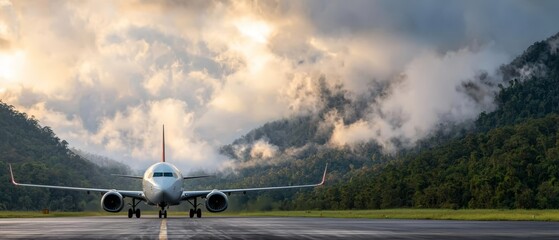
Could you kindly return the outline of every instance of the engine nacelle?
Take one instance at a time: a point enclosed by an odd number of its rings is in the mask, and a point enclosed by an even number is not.
[[[210,212],[221,212],[227,209],[228,205],[228,199],[226,195],[222,192],[215,190],[214,190],[208,194],[205,201],[206,209]]]
[[[104,210],[108,212],[118,212],[122,210],[124,206],[124,202],[123,197],[120,193],[112,191],[111,191],[104,194],[101,200],[101,204]]]

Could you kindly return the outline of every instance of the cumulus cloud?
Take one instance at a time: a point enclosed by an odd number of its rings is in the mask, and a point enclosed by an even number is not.
[[[125,161],[141,169],[158,160],[160,149],[160,126],[165,123],[168,130],[168,156],[182,168],[201,167],[214,169],[227,160],[216,150],[263,123],[280,118],[315,113],[324,108],[325,103],[319,94],[322,88],[343,88],[348,98],[358,98],[373,91],[382,92],[382,96],[372,96],[366,111],[350,121],[337,113],[320,125],[334,128],[330,144],[342,145],[371,140],[377,141],[388,150],[395,138],[411,144],[425,136],[441,121],[462,121],[473,118],[481,111],[492,108],[492,84],[476,80],[480,74],[487,73],[486,82],[495,80],[494,69],[518,54],[532,42],[553,35],[559,15],[555,14],[558,3],[554,1],[474,1],[462,2],[354,1],[350,3],[334,1],[197,1],[191,2],[163,1],[150,2],[133,0],[116,2],[76,1],[41,2],[0,0],[0,99],[32,114],[75,147]],[[272,161],[278,150],[265,142],[258,142],[249,154]]]

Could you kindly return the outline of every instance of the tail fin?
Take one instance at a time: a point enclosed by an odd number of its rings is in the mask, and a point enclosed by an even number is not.
[[[164,124],[163,127],[163,132],[162,147],[162,160],[160,161],[165,162],[165,135]]]

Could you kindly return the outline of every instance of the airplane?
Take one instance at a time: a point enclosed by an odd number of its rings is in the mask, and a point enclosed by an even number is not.
[[[306,188],[324,185],[328,166],[326,166],[320,183],[303,185],[286,186],[217,190],[219,189],[190,191],[183,189],[183,180],[209,177],[211,176],[183,176],[177,167],[172,164],[165,161],[165,130],[163,125],[162,161],[152,165],[145,171],[144,176],[116,175],[117,176],[138,179],[142,180],[142,191],[75,187],[46,185],[16,183],[11,164],[9,166],[11,177],[11,182],[17,186],[35,187],[56,189],[85,191],[89,194],[91,192],[98,192],[103,194],[101,201],[101,205],[105,211],[115,213],[120,212],[124,206],[124,198],[128,197],[132,199],[128,213],[128,218],[136,217],[140,218],[141,214],[140,209],[135,207],[141,202],[160,207],[159,218],[167,218],[167,210],[169,206],[179,205],[183,201],[187,201],[192,207],[189,212],[189,217],[193,218],[195,214],[197,218],[201,218],[202,213],[197,200],[199,197],[205,199],[205,206],[208,211],[213,213],[225,211],[228,206],[228,195],[235,193],[244,193],[252,191],[276,190],[283,189]]]

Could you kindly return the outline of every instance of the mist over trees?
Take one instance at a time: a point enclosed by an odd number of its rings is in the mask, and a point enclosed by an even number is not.
[[[114,173],[131,173],[135,171],[131,167],[123,163],[114,160],[107,157],[88,152],[74,148],[70,148],[71,151],[84,159],[89,161],[97,165],[107,171]]]

